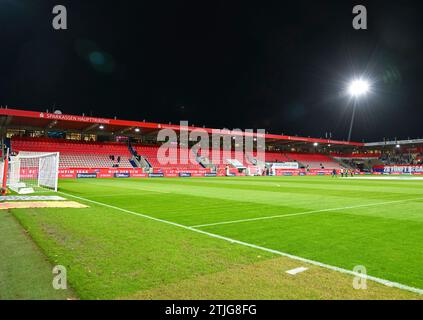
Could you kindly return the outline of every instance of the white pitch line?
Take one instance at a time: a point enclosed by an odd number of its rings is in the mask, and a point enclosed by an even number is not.
[[[269,216],[253,218],[236,220],[219,222],[214,223],[197,225],[191,226],[193,228],[199,228],[213,226],[231,224],[247,222],[264,220],[282,218],[304,215],[327,212],[352,209],[367,207],[376,206],[380,206],[390,204],[399,203],[418,200],[423,200],[423,198],[415,198],[413,199],[400,200],[394,201],[384,202],[369,204],[353,206],[345,207],[333,208],[317,210],[303,212],[290,214],[278,215]]]
[[[245,242],[222,236],[173,222],[157,218],[147,215],[128,210],[118,207],[99,202],[59,191],[58,193],[77,199],[113,209],[119,211],[151,220],[174,226],[211,237],[229,242],[233,244],[236,244],[267,252],[293,259],[299,261],[331,270],[361,278],[370,280],[383,285],[400,289],[423,295],[423,289],[410,286],[380,278],[367,275],[327,264],[293,255],[279,251]]]
[[[304,272],[308,270],[308,268],[304,267],[298,267],[300,268],[296,268],[291,270],[286,271],[286,273],[292,275],[296,275],[300,273]]]

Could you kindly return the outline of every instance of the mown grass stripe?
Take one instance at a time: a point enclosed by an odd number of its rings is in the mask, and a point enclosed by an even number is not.
[[[377,206],[400,203],[412,201],[423,200],[423,198],[416,198],[412,199],[398,200],[393,201],[376,203],[372,204],[368,204],[353,206],[316,210],[290,214],[280,215],[269,216],[237,220],[220,222],[207,224],[195,225],[190,227],[199,228],[213,226],[239,223],[255,221],[273,219],[279,218],[283,218],[295,216],[307,215],[311,214],[329,212],[346,210],[353,209],[368,207]]]
[[[423,295],[423,289],[410,286],[380,278],[360,273],[316,261],[304,258],[283,252],[241,241],[227,237],[215,234],[191,227],[162,219],[157,218],[111,205],[88,199],[63,192],[59,191],[63,195],[112,209],[151,220],[163,223],[188,230],[214,238],[226,241],[231,243],[240,245],[263,251],[277,255],[282,256],[313,265],[335,271],[361,278],[367,279],[390,287],[393,287]]]

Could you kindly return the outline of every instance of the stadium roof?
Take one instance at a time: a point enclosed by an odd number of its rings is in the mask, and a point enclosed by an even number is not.
[[[98,132],[101,125],[104,132],[112,132],[116,134],[128,134],[138,128],[142,134],[147,134],[156,132],[162,129],[170,129],[178,131],[182,128],[178,125],[156,123],[141,121],[123,120],[82,116],[45,112],[40,112],[6,108],[0,108],[0,127],[36,129],[53,130],[55,127],[58,130],[73,130],[85,132]],[[328,139],[311,138],[271,134],[265,134],[266,142],[285,143],[312,143],[359,147],[366,145],[364,143],[354,142],[340,141]],[[210,133],[218,129],[202,128],[191,126],[189,130],[201,129]],[[236,135],[240,134],[235,131],[231,131],[226,134]],[[243,134],[248,136],[248,133]]]
[[[365,143],[365,146],[368,147],[373,147],[392,146],[400,145],[419,144],[423,144],[423,139],[410,139],[406,140],[395,140],[379,142]]]

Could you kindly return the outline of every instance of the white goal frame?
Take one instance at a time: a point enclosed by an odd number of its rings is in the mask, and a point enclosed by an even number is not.
[[[60,153],[52,153],[28,152],[20,152],[17,156],[11,157],[8,168],[8,179],[7,186],[12,190],[19,193],[33,193],[35,187],[50,190],[56,192],[58,191],[58,184]]]

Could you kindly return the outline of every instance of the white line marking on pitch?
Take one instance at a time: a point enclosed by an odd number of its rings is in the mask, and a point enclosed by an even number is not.
[[[296,275],[303,272],[308,270],[308,268],[304,267],[298,267],[300,268],[296,268],[291,270],[286,271],[286,273],[292,275]]]
[[[364,278],[390,287],[394,287],[423,295],[423,289],[410,286],[376,277],[371,276],[327,264],[293,255],[276,250],[252,244],[226,237],[211,233],[198,229],[173,222],[157,218],[147,215],[128,210],[103,203],[59,191],[58,193],[77,199],[113,209],[119,211],[151,220],[163,223],[184,229],[211,237],[229,242],[233,244],[237,244],[259,250],[275,254],[276,255],[282,256],[313,265],[361,278]]]
[[[327,212],[352,209],[367,207],[376,206],[380,206],[390,204],[399,203],[418,200],[423,200],[423,198],[415,198],[413,199],[401,200],[385,202],[353,206],[345,207],[333,208],[317,210],[303,212],[290,214],[279,215],[260,217],[254,218],[244,219],[229,221],[217,222],[215,223],[196,225],[190,227],[194,228],[199,228],[213,226],[231,224],[247,222],[255,221],[272,219],[289,217],[296,216]]]

